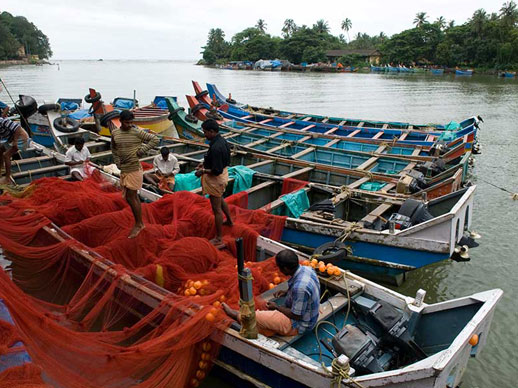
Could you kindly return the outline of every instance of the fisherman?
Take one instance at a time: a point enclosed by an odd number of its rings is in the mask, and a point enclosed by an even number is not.
[[[141,204],[138,195],[138,190],[142,188],[143,180],[143,170],[139,158],[143,156],[150,150],[158,145],[159,141],[158,137],[152,133],[146,132],[131,123],[134,119],[134,114],[130,111],[121,111],[120,118],[121,127],[112,130],[112,134],[111,147],[115,164],[121,171],[120,184],[122,188],[122,193],[131,208],[135,221],[135,223],[128,237],[129,238],[135,238],[145,227],[142,218]]]
[[[20,144],[23,151],[28,147],[29,139],[27,132],[23,129],[19,123],[10,120],[6,118],[0,117],[0,171],[2,171],[3,164],[5,163],[5,178],[0,178],[0,183],[5,184],[9,184],[11,180],[11,157],[19,150],[18,145]]]
[[[164,191],[174,191],[175,179],[175,175],[179,173],[180,169],[180,166],[177,159],[170,151],[168,147],[162,147],[160,150],[160,154],[155,157],[153,161],[154,170],[144,174],[144,179],[148,182],[158,187]]]
[[[316,325],[318,320],[320,303],[320,285],[315,271],[310,267],[300,265],[297,255],[293,251],[286,249],[279,252],[275,257],[277,266],[283,274],[290,277],[287,291],[278,291],[274,295],[277,299],[286,295],[284,305],[279,305],[272,301],[267,302],[267,310],[256,310],[256,321],[259,332],[268,336],[274,335],[291,336],[304,333],[313,329]],[[230,308],[227,304],[223,303],[223,308],[226,314],[233,319],[240,321],[240,316],[239,312]]]
[[[228,170],[227,168],[230,164],[230,147],[226,140],[219,134],[219,125],[217,121],[212,119],[208,119],[203,122],[202,127],[205,137],[210,143],[210,147],[204,158],[204,162],[199,164],[196,169],[195,175],[201,178],[203,194],[208,194],[215,220],[216,233],[216,237],[210,241],[213,245],[220,245],[222,242],[222,225],[232,226],[233,224],[228,206],[224,199],[222,198],[228,183]],[[223,212],[226,216],[226,221],[223,223]]]
[[[5,118],[3,117],[7,117],[9,109],[8,105],[0,101],[0,117]]]
[[[85,141],[83,137],[77,137],[74,142],[74,145],[67,150],[65,157],[65,164],[70,166],[70,173],[74,179],[78,181],[82,181],[90,175],[91,175],[92,169],[88,164],[91,155],[87,147],[84,146]]]

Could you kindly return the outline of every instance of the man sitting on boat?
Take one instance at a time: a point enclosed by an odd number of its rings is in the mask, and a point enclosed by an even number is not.
[[[29,139],[27,132],[23,129],[19,123],[2,117],[0,117],[0,173],[5,162],[5,178],[0,178],[0,184],[9,184],[11,180],[11,157],[19,151],[18,144],[22,149],[26,149],[28,145]]]
[[[65,164],[70,166],[70,173],[73,179],[78,181],[82,181],[90,175],[93,169],[88,163],[91,155],[87,147],[83,147],[85,142],[83,137],[76,137],[74,144],[66,153],[65,158]]]
[[[257,328],[261,334],[268,336],[274,335],[291,336],[304,333],[313,329],[316,325],[318,320],[320,303],[320,286],[318,278],[312,267],[300,265],[297,255],[293,251],[286,249],[279,252],[275,257],[276,263],[280,271],[285,275],[291,277],[288,281],[288,291],[278,291],[273,295],[277,298],[286,297],[283,306],[271,301],[266,302],[268,310],[256,310],[256,316]],[[240,322],[240,316],[239,312],[230,308],[227,304],[223,303],[224,310],[228,316]]]
[[[209,119],[203,122],[202,127],[205,136],[210,143],[209,151],[204,155],[204,161],[197,166],[195,175],[201,178],[202,189],[204,195],[208,194],[213,212],[215,217],[216,237],[211,241],[214,245],[218,245],[222,243],[222,226],[227,225],[231,226],[233,225],[229,209],[227,204],[223,198],[224,193],[228,183],[228,170],[227,168],[230,164],[230,147],[228,143],[219,133],[219,125],[217,120]],[[223,224],[223,212],[227,219]]]
[[[162,147],[160,150],[160,154],[155,157],[153,161],[154,170],[144,174],[144,179],[148,182],[158,187],[163,191],[174,191],[175,179],[175,175],[179,173],[180,169],[180,166],[177,159],[170,151],[168,147]]]

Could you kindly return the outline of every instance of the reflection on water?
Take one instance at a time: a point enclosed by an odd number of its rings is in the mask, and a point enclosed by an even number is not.
[[[516,129],[518,80],[500,79],[495,76],[456,77],[452,75],[435,76],[423,74],[315,74],[218,70],[195,66],[186,62],[160,61],[156,62],[136,61],[64,61],[58,66],[20,66],[0,68],[0,75],[13,95],[30,94],[40,101],[51,101],[61,97],[83,97],[92,86],[101,92],[106,102],[118,96],[132,97],[135,89],[141,105],[149,103],[156,94],[178,96],[181,104],[186,105],[185,94],[192,95],[191,80],[216,83],[223,93],[231,92],[234,99],[260,106],[271,106],[288,110],[355,118],[406,121],[422,123],[458,121],[473,115],[481,115],[485,122],[480,133],[483,153],[476,156],[472,179],[478,186],[475,202],[473,229],[481,234],[480,247],[470,251],[472,259],[469,263],[443,262],[411,273],[408,280],[398,291],[412,296],[420,288],[427,290],[427,302],[440,301],[498,287],[505,291],[504,297],[498,306],[488,343],[480,359],[470,361],[463,387],[510,387],[516,385],[516,350],[518,346],[518,296],[516,254],[518,203],[511,200],[509,195],[483,182],[481,178],[514,192],[518,191],[518,160],[515,156],[518,142],[518,133]],[[0,100],[7,102],[8,98],[4,90],[0,95]]]

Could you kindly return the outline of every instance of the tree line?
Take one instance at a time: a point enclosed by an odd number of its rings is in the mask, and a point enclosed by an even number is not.
[[[25,55],[37,55],[41,59],[52,57],[52,51],[47,36],[32,23],[22,16],[14,16],[7,12],[0,13],[0,60],[18,59],[21,53],[20,48],[23,48]]]
[[[259,19],[256,25],[248,28],[236,34],[227,42],[223,29],[213,27],[209,32],[206,45],[202,48],[203,62],[207,64],[222,64],[231,61],[256,61],[260,59],[286,59],[295,64],[303,62],[313,63],[326,61],[326,51],[338,49],[367,49],[378,50],[381,54],[383,63],[410,65],[420,65],[429,64],[452,67],[461,66],[502,69],[507,68],[518,68],[518,10],[515,1],[510,1],[503,4],[498,12],[488,13],[483,9],[476,10],[467,22],[457,26],[453,20],[448,22],[442,16],[431,22],[425,12],[419,12],[414,19],[414,27],[388,37],[382,32],[377,35],[371,36],[365,33],[359,33],[351,40],[348,35],[353,23],[348,17],[342,21],[341,28],[346,35],[335,36],[331,34],[329,24],[324,20],[319,20],[310,27],[306,25],[298,26],[293,19],[285,19],[282,30],[282,36],[273,36],[267,33],[267,24],[263,19]],[[352,58],[339,58],[343,64],[351,64]]]

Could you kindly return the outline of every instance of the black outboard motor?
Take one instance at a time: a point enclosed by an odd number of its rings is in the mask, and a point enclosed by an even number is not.
[[[368,313],[373,319],[377,323],[382,327],[384,333],[381,339],[387,343],[393,343],[404,348],[415,357],[420,360],[427,357],[426,353],[415,343],[411,334],[408,329],[409,319],[402,311],[398,310],[391,305],[383,301],[378,301],[369,311]]]
[[[385,229],[388,229],[390,226],[390,222],[394,222],[395,226],[395,229],[402,230],[406,229],[410,227],[424,222],[434,218],[434,216],[428,212],[427,205],[422,202],[411,198],[408,198],[402,205],[397,213],[393,213],[390,217],[388,221],[385,225]]]
[[[396,191],[399,193],[415,193],[427,188],[428,186],[425,178],[423,173],[419,171],[413,170],[408,170],[405,175],[401,177],[397,184]]]
[[[392,352],[383,352],[378,345],[378,339],[370,333],[366,333],[357,327],[347,324],[344,328],[335,335],[332,340],[332,344],[337,354],[345,354],[349,359],[352,367],[361,374],[382,372],[389,369],[393,356]]]
[[[439,156],[443,155],[444,154],[448,151],[448,143],[444,140],[439,140],[435,142],[434,142],[430,149],[430,155]]]
[[[429,177],[433,177],[439,174],[444,171],[445,171],[446,167],[445,162],[441,159],[435,159],[432,161],[428,161],[420,164],[416,166],[416,170],[424,174],[424,176]]]

